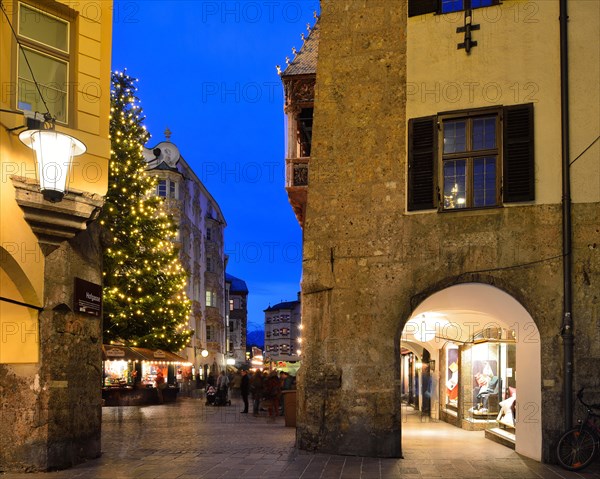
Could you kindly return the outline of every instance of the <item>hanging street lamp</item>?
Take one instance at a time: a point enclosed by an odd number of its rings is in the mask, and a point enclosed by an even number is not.
[[[41,192],[46,200],[53,202],[60,202],[66,193],[68,172],[71,168],[74,157],[85,153],[86,147],[81,141],[69,135],[59,132],[53,129],[28,129],[19,134],[20,141],[34,151],[37,163],[37,171]]]

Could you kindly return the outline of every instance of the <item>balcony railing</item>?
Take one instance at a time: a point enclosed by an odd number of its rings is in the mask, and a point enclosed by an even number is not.
[[[300,158],[290,158],[286,159],[286,187],[304,187],[308,186],[308,175],[309,157],[304,157]]]

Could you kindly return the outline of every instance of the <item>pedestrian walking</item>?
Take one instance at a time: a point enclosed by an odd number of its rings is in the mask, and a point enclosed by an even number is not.
[[[240,397],[240,395],[241,381],[242,377],[240,372],[236,372],[230,380],[230,384],[229,386],[231,393],[231,397],[234,398]]]
[[[273,370],[270,374],[265,385],[265,398],[269,404],[268,409],[268,416],[274,418],[279,415],[279,406],[281,391],[281,387],[280,380],[277,374],[277,370]]]
[[[228,393],[229,379],[225,372],[226,371],[222,371],[220,375],[217,379],[217,399],[218,405],[224,406],[228,402],[227,395]]]
[[[248,370],[242,370],[241,373],[240,390],[241,394],[244,404],[244,409],[241,413],[248,413],[249,402],[248,400],[250,385],[250,381],[248,375]]]
[[[250,381],[250,390],[252,395],[253,403],[253,414],[256,418],[259,414],[260,401],[263,397],[263,376],[260,370],[254,371],[254,373]]]

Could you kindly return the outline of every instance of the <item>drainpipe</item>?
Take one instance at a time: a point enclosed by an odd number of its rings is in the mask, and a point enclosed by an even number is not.
[[[568,39],[568,23],[567,0],[560,0],[560,46],[561,90],[561,128],[562,150],[562,217],[563,239],[563,277],[564,287],[562,334],[564,354],[563,374],[564,396],[564,430],[572,428],[573,408],[573,346],[574,342],[573,321],[571,312],[572,304],[572,285],[571,281],[572,273],[572,237],[569,153],[570,149],[569,138],[569,126]]]

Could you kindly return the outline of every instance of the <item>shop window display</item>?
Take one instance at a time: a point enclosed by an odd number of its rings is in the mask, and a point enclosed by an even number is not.
[[[459,388],[458,384],[459,380],[458,349],[457,345],[449,344],[446,350],[446,363],[447,367],[446,376],[446,399],[445,404],[452,409],[456,410],[458,406],[458,398]]]
[[[477,338],[472,346],[465,348],[463,360],[466,365],[470,359],[470,377],[464,381],[467,385],[471,381],[470,388],[466,388],[465,395],[471,390],[472,397],[465,397],[465,418],[473,424],[478,424],[486,429],[501,429],[505,438],[507,434],[514,439],[516,419],[516,345],[512,331],[499,330],[493,338]],[[462,373],[468,374],[467,370]]]
[[[485,415],[498,412],[498,395],[501,381],[497,374],[498,366],[496,360],[474,360],[472,365],[473,377],[473,390],[472,407],[469,411],[477,415]]]

